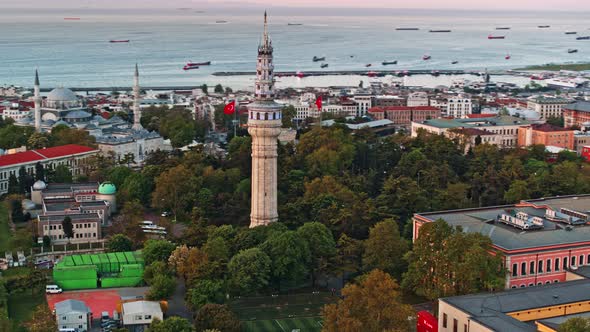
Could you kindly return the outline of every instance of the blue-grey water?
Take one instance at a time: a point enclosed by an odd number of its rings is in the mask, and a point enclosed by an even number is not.
[[[215,77],[210,74],[216,71],[251,71],[255,69],[256,52],[262,31],[262,16],[248,12],[214,13],[169,9],[119,12],[113,11],[60,11],[10,10],[0,11],[0,85],[32,85],[34,68],[39,68],[43,87],[61,86],[129,86],[134,63],[139,62],[143,85],[192,85],[221,83],[239,88],[252,86],[252,77]],[[391,11],[383,15],[304,15],[300,10],[292,15],[283,10],[280,14],[270,16],[270,31],[275,49],[275,70],[318,70],[321,64],[310,61],[314,55],[325,56],[330,70],[360,70],[372,62],[374,69],[382,69],[382,60],[398,60],[398,65],[385,67],[392,70],[421,69],[505,69],[554,62],[580,62],[590,60],[590,41],[577,41],[576,36],[590,35],[588,13],[491,13],[418,11]],[[356,77],[312,78],[320,85],[343,84],[358,81]],[[213,65],[185,72],[181,66],[190,61],[212,61]],[[487,40],[488,34],[505,35],[505,40]],[[395,27],[418,27],[420,31],[396,31]],[[452,33],[428,33],[428,29],[451,29]],[[294,79],[281,78],[283,84],[302,85]],[[110,44],[110,39],[129,39],[130,43]],[[64,17],[80,17],[81,21],[65,21]],[[429,62],[421,60],[424,53],[433,56]],[[577,48],[579,53],[567,54],[569,48]],[[578,35],[565,35],[565,31],[577,31]],[[549,29],[539,29],[537,25],[551,25]],[[512,30],[494,30],[505,25]],[[289,26],[288,22],[304,24],[300,26]],[[504,60],[506,54],[512,55],[510,60]],[[218,24],[219,19],[229,23]]]

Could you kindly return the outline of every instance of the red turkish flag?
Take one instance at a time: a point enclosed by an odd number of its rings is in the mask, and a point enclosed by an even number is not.
[[[224,114],[230,115],[234,113],[235,111],[235,100],[225,105],[224,110]]]
[[[320,96],[318,96],[315,102],[316,105],[319,111],[320,110],[321,112],[322,106],[322,97]]]

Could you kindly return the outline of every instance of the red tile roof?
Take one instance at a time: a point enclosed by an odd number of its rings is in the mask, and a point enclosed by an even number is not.
[[[537,131],[546,132],[555,132],[568,131],[572,131],[574,130],[564,128],[546,123],[542,124],[533,124],[531,125],[533,130]]]
[[[33,150],[0,156],[0,167],[24,163],[28,163],[48,159],[62,157],[94,151],[97,151],[92,148],[79,145],[71,144],[61,146],[43,149]]]

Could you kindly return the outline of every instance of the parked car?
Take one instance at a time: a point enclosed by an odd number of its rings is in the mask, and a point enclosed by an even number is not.
[[[161,213],[161,216],[164,217],[168,217],[172,216],[172,212],[170,211],[165,211]]]
[[[46,285],[46,293],[49,294],[59,294],[63,292],[63,290],[57,285]]]

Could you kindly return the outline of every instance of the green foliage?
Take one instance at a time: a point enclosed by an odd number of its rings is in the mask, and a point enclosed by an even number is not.
[[[133,250],[133,243],[131,239],[123,234],[116,234],[111,237],[108,240],[106,244],[107,248],[109,252],[122,252],[129,251]]]
[[[220,94],[224,93],[224,90],[222,85],[221,84],[217,84],[214,88],[214,92]],[[207,93],[206,91],[203,92]]]
[[[262,251],[268,255],[271,261],[271,279],[276,287],[281,288],[281,285],[286,285],[291,287],[299,285],[305,280],[309,271],[309,264],[311,260],[309,247],[302,237],[297,233],[293,231],[286,231],[286,232],[271,235],[261,246]]]
[[[34,133],[34,128],[30,127],[25,127],[17,126],[13,124],[10,124],[0,127],[0,149],[10,149],[20,147],[26,145],[30,136]]]
[[[162,261],[155,261],[150,264],[145,266],[143,274],[143,278],[147,284],[151,284],[154,280],[156,276],[163,276],[172,277],[173,274],[167,263]]]
[[[49,182],[60,183],[72,183],[73,181],[72,174],[68,166],[64,165],[58,165],[49,176]]]
[[[144,127],[150,130],[157,130],[165,139],[170,139],[173,147],[178,148],[186,145],[192,142],[196,135],[196,123],[191,114],[190,111],[182,107],[169,109],[167,106],[157,107],[152,106],[142,111],[142,115],[141,122]]]
[[[250,248],[239,252],[230,260],[228,267],[228,274],[230,277],[229,284],[229,288],[232,293],[243,295],[249,295],[254,294],[268,285],[270,280],[271,266],[271,259],[260,248]]]
[[[312,223],[307,223],[297,229],[298,236],[306,242],[310,252],[311,262],[311,268],[312,282],[314,285],[317,278],[321,273],[325,273],[327,270],[329,261],[336,253],[336,244],[333,236],[329,229],[324,225],[318,222],[310,222]]]
[[[203,306],[208,303],[216,303],[221,304],[224,300],[224,285],[222,281],[218,280],[214,280],[202,279],[203,280],[198,280],[191,285],[186,294],[185,299],[187,305],[191,311],[196,312]]]
[[[147,332],[172,332],[170,331],[179,332],[193,332],[194,328],[188,320],[180,317],[176,317],[172,316],[174,317],[169,317],[161,321],[158,319],[154,319],[146,331]]]
[[[144,247],[142,252],[145,263],[147,266],[153,262],[158,261],[166,262],[172,252],[176,247],[174,244],[166,240],[149,240],[145,242]]]
[[[147,298],[150,300],[164,300],[170,297],[174,292],[176,288],[176,280],[172,277],[165,275],[156,275],[151,281],[150,288],[147,294]]]
[[[117,188],[121,188],[127,177],[128,177],[133,173],[131,169],[125,166],[116,166],[118,167],[111,168],[108,173],[107,178],[107,180],[113,183],[116,187]]]
[[[590,318],[584,317],[574,317],[568,319],[564,322],[559,325],[558,332],[586,332],[590,331]]]
[[[62,222],[62,228],[64,233],[64,237],[68,238],[70,239],[74,237],[74,226],[70,217],[68,216],[64,217],[64,218]]]
[[[363,263],[363,270],[370,271],[374,269],[378,269],[388,273],[394,276],[400,277],[406,264],[403,260],[403,256],[408,250],[409,245],[406,240],[400,237],[398,226],[392,219],[389,219],[378,223],[370,229],[370,233],[369,237],[364,244],[364,251],[362,259]]]
[[[227,332],[239,332],[241,328],[241,324],[237,317],[226,305],[214,304],[207,304],[201,307],[201,308],[195,316],[194,324],[197,331],[203,331],[208,329],[212,329]]]

